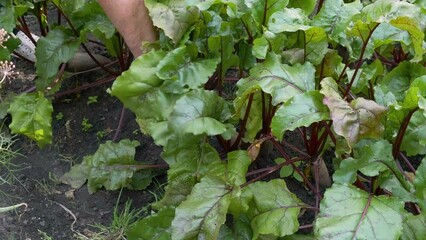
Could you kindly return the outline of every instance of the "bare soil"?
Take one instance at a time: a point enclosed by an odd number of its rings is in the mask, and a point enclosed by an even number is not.
[[[14,173],[14,181],[10,184],[2,184],[0,188],[0,206],[8,206],[22,202],[28,204],[27,210],[21,208],[14,212],[0,214],[0,239],[41,239],[40,230],[54,239],[75,239],[76,232],[90,237],[91,232],[97,230],[90,226],[98,223],[107,225],[111,223],[113,210],[118,198],[119,191],[108,191],[102,190],[90,195],[86,187],[74,190],[69,186],[59,183],[58,178],[68,171],[73,164],[81,162],[83,157],[94,153],[98,149],[99,144],[112,139],[116,131],[122,109],[122,105],[119,100],[110,96],[106,91],[110,84],[104,84],[76,94],[69,95],[54,99],[53,128],[54,137],[53,144],[42,149],[38,148],[36,144],[22,136],[18,137],[15,148],[23,155],[12,160],[19,170]],[[161,161],[159,156],[161,151],[148,137],[141,135],[133,114],[126,110],[124,116],[123,125],[119,134],[119,139],[127,138],[138,140],[141,144],[137,149],[137,160],[154,163]],[[32,65],[20,60],[14,60],[21,75],[7,86],[7,91],[21,92],[33,86],[34,70]],[[124,190],[119,200],[119,206],[121,210],[128,199],[132,199],[134,208],[140,208],[147,207],[154,199],[153,194],[146,191],[136,191]],[[102,72],[72,76],[65,80],[64,87],[74,88],[94,81],[102,76]],[[84,118],[94,126],[85,132],[82,124]],[[97,101],[88,105],[88,98],[97,96]],[[158,186],[153,185],[149,191],[155,191]],[[6,169],[0,169],[2,175]],[[101,132],[106,136],[98,136]],[[75,220],[72,214],[77,218],[73,226]]]

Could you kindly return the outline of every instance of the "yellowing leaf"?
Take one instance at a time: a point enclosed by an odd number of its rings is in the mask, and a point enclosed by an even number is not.
[[[327,105],[331,113],[331,117],[333,121],[333,128],[338,135],[343,136],[352,148],[361,138],[379,138],[384,130],[382,122],[382,118],[388,109],[379,105],[373,101],[362,98],[358,98],[349,103],[341,99],[325,96],[323,100],[324,104]]]

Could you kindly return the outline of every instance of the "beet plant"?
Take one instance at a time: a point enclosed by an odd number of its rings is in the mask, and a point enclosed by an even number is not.
[[[159,29],[160,41],[142,46],[146,53],[133,61],[129,69],[123,72],[112,85],[110,92],[135,114],[141,130],[163,148],[161,157],[168,164],[167,184],[163,198],[153,205],[154,213],[136,223],[127,234],[129,239],[415,239],[423,239],[426,234],[425,198],[426,172],[426,97],[425,38],[426,6],[424,1],[401,1],[393,0],[362,1],[231,0],[144,0],[154,24]],[[124,140],[119,143],[106,142],[93,156],[88,156],[67,175],[70,181],[80,177],[79,187],[87,178],[91,192],[99,188],[116,189],[123,186],[138,188],[136,180],[151,174],[149,165],[140,165],[132,159],[138,143]],[[297,196],[288,189],[286,179],[299,179],[306,197]]]
[[[160,31],[160,42],[144,46],[147,53],[133,62],[130,68],[114,81],[111,92],[136,114],[141,130],[163,148],[162,158],[169,164],[167,187],[163,198],[154,204],[155,214],[139,221],[129,233],[130,239],[274,239],[297,235],[299,229],[312,228],[313,237],[320,239],[421,239],[425,231],[424,204],[424,158],[420,164],[413,162],[414,156],[421,158],[426,152],[425,104],[426,84],[424,50],[425,9],[423,3],[387,0],[364,3],[357,1],[244,1],[165,1],[145,0],[154,24]],[[281,177],[288,176],[288,169],[303,182],[312,199],[304,202],[289,190]],[[269,146],[279,153],[279,160],[273,161],[257,156]],[[299,219],[311,211],[315,217],[312,224],[300,226]],[[290,143],[283,137],[289,132],[301,139]],[[334,151],[334,158],[323,154]],[[334,185],[328,186],[330,176]],[[270,161],[262,165],[259,161]]]

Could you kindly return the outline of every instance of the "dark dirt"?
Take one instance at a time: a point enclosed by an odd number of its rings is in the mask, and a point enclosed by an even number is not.
[[[0,186],[0,190],[6,194],[0,195],[0,206],[7,206],[23,202],[29,204],[25,212],[22,207],[15,212],[0,214],[0,239],[42,239],[39,230],[44,232],[54,239],[74,239],[76,234],[70,229],[74,219],[61,205],[72,212],[77,219],[73,229],[90,237],[90,232],[95,230],[91,225],[98,223],[107,225],[111,223],[113,209],[118,199],[119,191],[109,191],[101,190],[91,195],[85,186],[74,191],[71,187],[57,182],[58,178],[68,171],[72,165],[81,161],[84,156],[92,154],[97,150],[99,144],[112,139],[117,127],[122,108],[120,101],[110,96],[106,91],[110,84],[105,84],[77,94],[68,95],[54,100],[53,127],[54,138],[53,144],[42,149],[38,148],[36,144],[21,136],[15,146],[23,156],[13,160],[20,170],[15,173],[15,180],[12,185],[4,184]],[[153,163],[161,161],[159,157],[161,150],[148,137],[142,136],[132,114],[126,110],[124,117],[124,123],[118,139],[127,138],[138,140],[141,144],[137,149],[137,160]],[[33,83],[34,73],[33,66],[22,61],[15,60],[17,67],[22,74],[11,85],[7,86],[9,90],[18,92],[29,88]],[[120,210],[128,199],[132,199],[134,208],[143,208],[153,201],[153,195],[147,191],[131,191],[127,190],[122,193],[119,205]],[[76,87],[93,81],[101,76],[102,72],[74,76],[66,80],[65,85]],[[82,122],[85,117],[94,126],[87,131],[83,131]],[[88,105],[87,101],[90,96],[97,96],[97,102]],[[106,136],[100,137],[96,135],[101,132]],[[154,191],[157,186],[152,186],[150,190]]]

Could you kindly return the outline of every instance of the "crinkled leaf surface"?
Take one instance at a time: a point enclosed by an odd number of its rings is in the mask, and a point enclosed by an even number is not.
[[[371,100],[367,100],[363,98],[358,98],[349,103],[341,99],[325,96],[323,102],[329,108],[333,122],[333,128],[337,134],[344,137],[350,146],[354,146],[361,138],[377,138],[382,135],[384,128],[382,121],[382,116],[386,113],[387,109]]]
[[[204,134],[211,135],[219,135],[227,131],[227,127],[224,123],[231,115],[230,109],[227,103],[214,92],[213,91],[197,90],[189,93],[184,96],[177,101],[171,114],[169,120],[169,126],[175,130],[196,135]]]
[[[315,69],[313,65],[308,62],[304,64],[295,64],[293,67],[286,64],[281,64],[281,60],[279,56],[270,52],[264,62],[258,64],[253,68],[251,70],[249,80],[259,81],[259,85],[263,91],[272,95],[272,103],[275,105],[286,101],[295,95],[302,93],[306,91],[315,90],[315,82],[314,78],[315,74]]]
[[[176,102],[181,96],[176,94],[166,93],[160,89],[156,88],[141,96],[137,96],[128,99],[128,103],[127,106],[131,106],[131,109],[135,109],[134,111],[137,117],[137,121],[140,127],[143,132],[150,135],[154,140],[156,144],[163,146],[167,145],[169,139],[173,136],[167,122],[170,114],[173,110],[174,106]]]
[[[257,212],[251,223],[253,231],[253,239],[257,239],[262,235],[269,235],[269,234],[281,237],[295,233],[298,229],[299,225],[298,219],[298,215],[301,209],[304,205],[304,203],[288,190],[285,182],[281,179],[277,179],[267,182],[259,182],[249,185],[250,190],[253,192],[253,199]]]
[[[175,215],[175,209],[171,207],[165,207],[156,213],[136,222],[130,230],[126,232],[126,237],[131,240],[168,240],[172,239],[171,236],[170,230],[171,223]]]
[[[81,43],[80,39],[76,39],[73,34],[70,30],[63,27],[58,27],[51,30],[45,38],[40,38],[37,42],[36,53],[35,53],[37,60],[35,65],[36,69],[37,76],[40,78],[37,83],[38,89],[43,90],[50,84],[47,81],[55,75],[58,71],[59,67],[61,63],[65,63],[72,59],[72,58],[78,49]]]
[[[271,128],[273,133],[280,141],[283,137],[285,132],[289,130],[291,131],[297,128],[297,127],[308,126],[315,122],[318,122],[322,120],[327,120],[329,117],[329,112],[327,107],[322,103],[323,95],[316,91],[310,91],[305,93],[297,95],[292,98],[283,104],[278,110],[272,120]]]
[[[139,146],[139,142],[126,139],[118,143],[114,143],[110,141],[100,145],[94,155],[87,156],[83,159],[82,163],[74,166],[69,173],[66,173],[62,178],[62,182],[78,187],[77,184],[82,182],[75,182],[75,179],[81,177],[81,171],[86,174],[85,178],[87,179],[89,192],[92,193],[103,187],[108,190],[116,190],[125,187],[143,189],[149,185],[152,177],[149,171],[144,173],[146,174],[138,177],[138,182],[141,186],[132,186],[132,179],[137,170],[139,170],[139,163],[134,160],[135,151],[135,147]],[[142,181],[140,181],[142,176],[143,177]]]
[[[219,62],[219,58],[211,59],[205,59],[193,61],[191,59],[187,54],[187,50],[186,47],[180,47],[170,52],[158,63],[157,70],[157,76],[162,79],[165,80],[171,79],[173,82],[168,88],[170,92],[179,91],[179,89],[186,86],[190,89],[195,89],[200,87],[206,82],[216,69],[216,67]]]
[[[190,194],[193,187],[201,178],[207,175],[212,175],[224,177],[226,169],[226,165],[221,160],[218,153],[213,147],[203,141],[206,139],[186,134],[180,138],[173,138],[166,147],[162,156],[165,161],[169,163],[168,178],[169,182],[166,187],[164,197],[154,205],[157,209],[163,206],[178,206]]]
[[[326,240],[341,239],[398,239],[402,232],[403,217],[404,211],[404,203],[396,198],[385,196],[374,196],[353,186],[349,185],[334,184],[331,188],[326,190],[324,197],[321,203],[319,214],[314,225],[315,236],[319,239],[328,239]]]
[[[9,126],[12,132],[15,133],[22,134],[36,141],[39,146],[42,147],[52,142],[52,131],[51,122],[52,120],[51,115],[53,111],[53,107],[51,101],[45,98],[45,96],[40,92],[36,93],[25,93],[16,97],[11,104],[8,111],[12,116],[12,121]]]
[[[202,178],[201,182],[195,185],[191,193],[184,202],[183,202],[176,208],[175,217],[172,222],[172,239],[191,239],[195,238],[206,239],[217,239],[221,225],[225,222],[228,209],[232,196],[232,192],[238,190],[233,190],[227,186],[226,182],[219,177],[209,177]]]
[[[152,20],[154,25],[155,26],[163,30],[166,36],[173,40],[174,44],[175,43],[179,42],[182,37],[191,26],[198,20],[199,16],[199,11],[196,7],[186,4],[184,0],[144,0],[145,4],[149,11]]]

